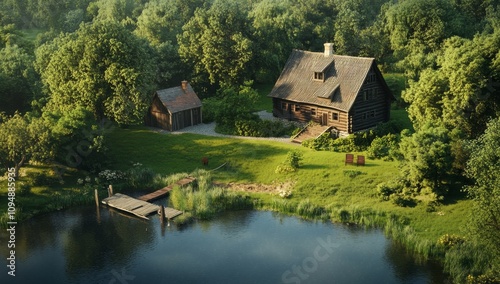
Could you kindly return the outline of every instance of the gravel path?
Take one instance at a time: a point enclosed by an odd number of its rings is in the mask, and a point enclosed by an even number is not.
[[[248,137],[229,135],[220,134],[215,132],[215,122],[204,124],[204,123],[192,126],[187,127],[177,131],[172,132],[165,130],[154,128],[154,130],[160,133],[176,135],[177,134],[189,133],[196,134],[211,136],[222,137],[236,138],[241,139],[260,140],[273,141],[292,144],[299,145],[299,144],[291,142],[289,137],[285,137],[281,138],[277,137]],[[279,118],[274,117],[272,114],[266,111],[261,111],[257,113],[261,119],[268,120],[279,120]]]

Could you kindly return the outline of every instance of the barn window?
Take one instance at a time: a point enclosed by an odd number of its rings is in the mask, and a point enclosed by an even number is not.
[[[316,115],[316,111],[313,107],[311,110],[311,115],[314,116]]]
[[[324,73],[322,72],[314,72],[314,80],[320,81],[324,81]]]
[[[339,120],[339,113],[335,112],[333,112],[332,115],[332,120],[336,121]]]
[[[282,110],[286,110],[287,104],[284,102],[281,103],[281,108]]]
[[[295,111],[298,112],[300,111],[300,105],[295,105]]]

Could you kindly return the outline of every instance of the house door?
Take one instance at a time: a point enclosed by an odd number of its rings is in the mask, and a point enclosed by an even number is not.
[[[321,125],[326,126],[328,123],[328,113],[324,113],[322,114]]]

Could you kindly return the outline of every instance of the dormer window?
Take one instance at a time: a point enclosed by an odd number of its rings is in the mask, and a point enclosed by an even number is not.
[[[322,72],[314,72],[314,77],[312,78],[316,81],[324,81],[324,73]]]

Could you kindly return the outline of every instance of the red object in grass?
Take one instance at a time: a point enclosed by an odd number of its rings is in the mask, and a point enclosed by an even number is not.
[[[208,165],[208,158],[207,157],[203,157],[202,159],[202,163],[204,166]]]

